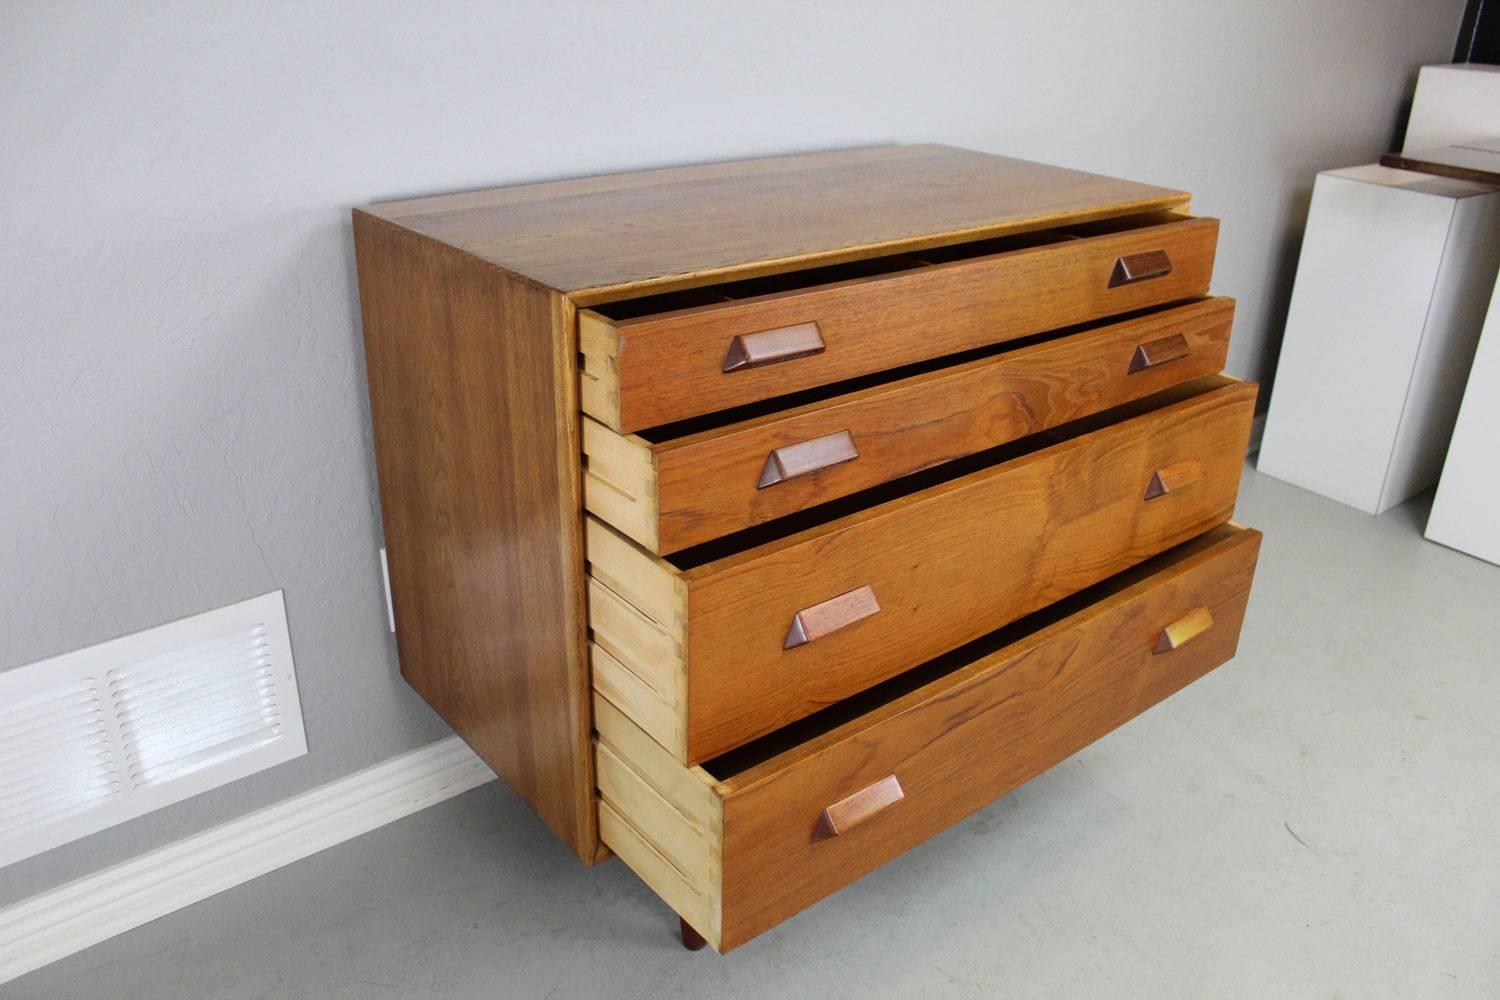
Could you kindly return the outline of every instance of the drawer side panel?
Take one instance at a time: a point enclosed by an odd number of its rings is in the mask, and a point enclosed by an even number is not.
[[[699,768],[688,768],[678,763],[607,699],[595,695],[595,742],[600,838],[675,911],[718,948],[720,941],[721,886],[722,806],[711,778]]]

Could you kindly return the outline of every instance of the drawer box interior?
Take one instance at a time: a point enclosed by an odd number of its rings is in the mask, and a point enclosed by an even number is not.
[[[722,952],[738,945],[1012,790],[1233,656],[1258,553],[1259,533],[1225,524],[1062,601],[775,733],[693,768],[676,761],[606,697],[595,697],[601,836],[660,896]]]

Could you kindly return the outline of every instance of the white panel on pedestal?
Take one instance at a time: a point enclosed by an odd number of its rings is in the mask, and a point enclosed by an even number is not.
[[[1383,511],[1436,482],[1500,256],[1500,192],[1481,185],[1370,165],[1325,172],[1317,177],[1258,467],[1261,471],[1374,514]]]
[[[1500,565],[1500,284],[1497,284],[1474,361],[1426,530],[1426,538]]]
[[[1403,146],[1405,152],[1460,144],[1477,139],[1500,136],[1500,66],[1477,64],[1430,65],[1421,68]]]

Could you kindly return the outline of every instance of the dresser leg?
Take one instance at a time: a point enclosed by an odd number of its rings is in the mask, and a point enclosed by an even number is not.
[[[680,919],[680,929],[683,946],[690,951],[698,951],[706,946],[706,939],[700,934],[684,919]]]

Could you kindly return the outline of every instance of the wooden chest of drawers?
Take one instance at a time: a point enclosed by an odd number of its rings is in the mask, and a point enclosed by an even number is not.
[[[1189,216],[1187,194],[942,146],[860,149],[512,187],[375,205],[354,219],[382,505],[402,674],[585,862],[618,854],[683,918],[684,940],[699,934],[722,952],[746,941],[1023,783],[1234,655],[1260,536],[1231,522],[1256,389],[1222,374],[1234,303],[1208,296],[1218,223]]]

